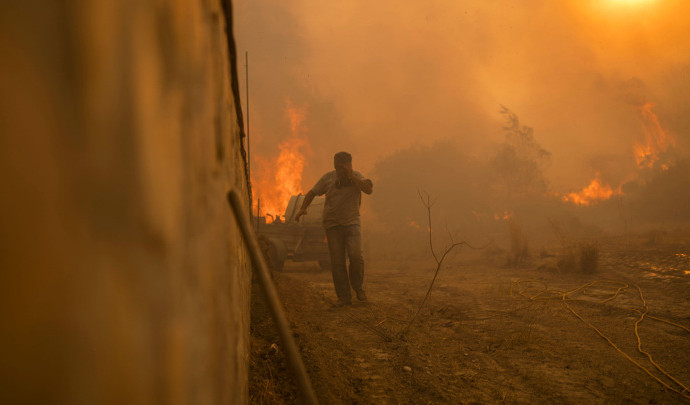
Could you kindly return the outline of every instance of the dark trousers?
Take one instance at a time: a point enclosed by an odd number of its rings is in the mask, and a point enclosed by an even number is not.
[[[350,225],[348,226],[337,226],[327,229],[326,233],[331,260],[332,275],[335,288],[338,298],[347,301],[351,300],[351,294],[350,285],[355,290],[362,289],[364,270],[364,265],[362,253],[360,227],[359,225]],[[346,253],[350,263],[348,275],[346,264]]]

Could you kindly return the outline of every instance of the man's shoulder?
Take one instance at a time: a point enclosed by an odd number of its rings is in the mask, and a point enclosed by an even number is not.
[[[335,180],[335,171],[331,171],[323,175],[317,182],[311,190],[314,194],[318,195],[322,195],[327,192],[328,189]]]
[[[332,171],[327,172],[320,178],[323,180],[328,180],[333,178],[336,177],[336,171],[334,170]]]

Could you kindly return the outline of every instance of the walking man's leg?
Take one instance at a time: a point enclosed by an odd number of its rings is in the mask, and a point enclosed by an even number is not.
[[[362,301],[366,300],[366,295],[363,289],[364,265],[361,243],[361,234],[359,225],[346,226],[346,248],[350,263],[349,272],[349,278],[350,284],[355,291],[358,299]]]
[[[331,268],[334,285],[338,299],[338,304],[343,305],[351,302],[351,293],[348,278],[346,264],[346,240],[345,227],[341,226],[336,226],[326,230],[326,233],[331,261]]]

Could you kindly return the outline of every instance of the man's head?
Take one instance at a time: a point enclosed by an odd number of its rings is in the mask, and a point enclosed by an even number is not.
[[[337,173],[339,177],[346,177],[351,169],[352,155],[346,152],[339,152],[334,155],[334,166]]]

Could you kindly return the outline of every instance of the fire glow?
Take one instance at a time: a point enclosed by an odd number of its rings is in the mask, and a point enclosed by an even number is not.
[[[639,108],[640,118],[642,123],[645,136],[645,142],[635,142],[633,145],[634,156],[638,169],[650,169],[657,167],[668,171],[669,163],[664,161],[663,153],[675,146],[675,139],[664,131],[657,116],[654,112],[654,104],[650,102],[646,102]],[[561,197],[563,201],[572,203],[583,206],[587,206],[599,201],[606,200],[615,195],[623,195],[621,187],[614,189],[608,184],[602,184],[601,175],[597,172],[589,185],[579,192],[573,192]]]
[[[660,159],[660,154],[667,151],[670,147],[675,146],[675,139],[663,130],[656,114],[653,112],[654,104],[650,102],[646,102],[640,109],[640,115],[643,125],[645,135],[645,139],[644,143],[636,142],[633,147],[635,158],[638,168],[653,168]],[[661,164],[660,166],[663,170],[668,168],[668,164]]]
[[[286,109],[286,115],[290,123],[290,138],[279,144],[279,155],[275,160],[271,161],[267,159],[258,158],[259,172],[253,187],[255,199],[254,206],[256,211],[258,205],[259,216],[271,216],[283,214],[291,196],[302,193],[302,180],[305,158],[302,152],[309,145],[304,135],[305,129],[303,125],[306,114],[306,110],[295,107],[288,99]]]
[[[498,213],[494,214],[494,220],[498,221],[499,220],[509,221],[510,220],[513,218],[513,212],[509,211],[504,211],[502,214]]]
[[[622,193],[620,188],[613,190],[610,185],[602,183],[600,174],[598,171],[588,186],[584,188],[579,192],[573,192],[563,196],[562,199],[565,202],[570,202],[579,205],[590,205],[595,202],[608,199],[614,195],[621,195]]]

